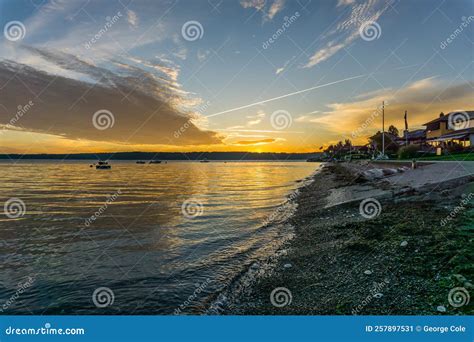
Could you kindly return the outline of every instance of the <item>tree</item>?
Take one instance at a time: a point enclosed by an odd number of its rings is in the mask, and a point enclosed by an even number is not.
[[[400,136],[399,135],[399,131],[394,125],[390,125],[388,129],[388,133],[389,133],[395,136],[396,137]]]
[[[392,154],[397,152],[399,147],[396,141],[396,136],[395,136],[390,133],[386,132],[384,133],[385,137],[385,152],[388,153],[392,153]],[[377,133],[369,138],[369,141],[375,150],[381,151],[382,149],[382,134],[379,130]]]

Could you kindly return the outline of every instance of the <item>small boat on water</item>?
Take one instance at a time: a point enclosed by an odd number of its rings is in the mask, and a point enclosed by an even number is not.
[[[146,164],[146,162],[144,161],[136,161],[136,164]]]
[[[210,161],[206,158],[202,160],[199,161],[202,163],[209,163]]]
[[[97,170],[102,169],[111,169],[111,165],[109,164],[107,163],[109,162],[103,161],[99,161],[95,166]]]
[[[150,159],[149,164],[160,164],[163,162],[160,160],[151,160]]]

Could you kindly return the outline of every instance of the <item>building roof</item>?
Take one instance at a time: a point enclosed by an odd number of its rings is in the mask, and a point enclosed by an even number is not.
[[[441,122],[446,122],[451,114],[460,113],[462,112],[460,111],[455,111],[447,114],[445,114],[441,113],[439,117],[427,123],[423,124],[423,126],[425,126],[436,123]],[[474,119],[474,111],[464,111],[469,115],[469,119]]]
[[[420,130],[409,131],[405,131],[404,134],[405,135],[401,138],[400,139],[416,140],[425,138],[426,136],[426,130],[422,129],[418,129]]]

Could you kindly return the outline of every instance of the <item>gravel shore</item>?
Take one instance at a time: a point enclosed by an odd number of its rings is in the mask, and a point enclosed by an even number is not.
[[[284,247],[273,270],[257,278],[254,284],[244,289],[225,309],[225,314],[312,315],[326,314],[359,315],[393,315],[474,314],[473,306],[468,295],[474,294],[474,252],[472,243],[474,239],[474,184],[472,178],[455,179],[440,183],[427,184],[416,188],[390,182],[390,176],[374,181],[368,181],[361,176],[361,171],[375,166],[366,164],[327,164],[315,175],[312,183],[301,188],[297,199],[298,207],[296,213],[288,220],[295,230],[295,237]],[[378,163],[377,168],[385,167]]]

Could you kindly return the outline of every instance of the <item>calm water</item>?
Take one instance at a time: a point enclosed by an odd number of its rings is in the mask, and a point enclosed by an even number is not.
[[[275,250],[288,233],[280,224],[263,225],[300,183],[295,182],[312,174],[317,166],[313,163],[299,162],[216,162],[206,163],[170,162],[166,164],[146,165],[114,161],[112,170],[94,170],[85,162],[56,163],[52,162],[24,162],[16,165],[4,162],[0,165],[0,198],[2,204],[11,198],[19,198],[25,203],[26,213],[18,218],[9,218],[1,211],[0,220],[1,266],[0,287],[0,307],[5,313],[66,314],[173,314],[178,307],[181,314],[203,313],[216,298],[251,265]],[[100,287],[108,287],[114,295],[106,290],[98,290],[95,297],[96,303],[107,307],[99,308],[93,302],[93,292]],[[188,203],[183,212],[182,203]]]

